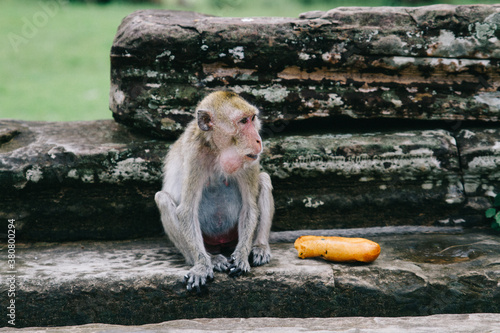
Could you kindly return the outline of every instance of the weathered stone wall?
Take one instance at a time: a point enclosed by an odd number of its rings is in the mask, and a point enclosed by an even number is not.
[[[500,191],[500,147],[499,112],[500,6],[436,6],[416,8],[347,8],[303,14],[300,18],[216,18],[194,13],[143,11],[128,16],[120,27],[112,49],[111,108],[117,120],[59,123],[0,120],[0,249],[7,249],[4,232],[9,219],[15,219],[16,265],[0,260],[1,295],[7,295],[15,273],[16,327],[109,323],[135,325],[189,318],[401,316],[453,313],[500,312],[499,258],[500,244],[498,237],[478,229],[468,230],[455,225],[487,227],[484,214],[492,196]],[[236,280],[220,272],[200,296],[188,292],[181,281],[189,267],[164,237],[113,241],[108,240],[163,235],[154,195],[161,186],[162,159],[193,114],[194,106],[205,94],[218,89],[232,89],[259,106],[265,123],[262,168],[272,176],[276,208],[271,237],[273,260]],[[382,253],[374,263],[363,265],[299,259],[291,242],[300,234],[368,237],[381,245]],[[12,296],[0,298],[0,307],[7,309]],[[488,314],[486,326],[497,317]]]
[[[500,6],[440,6],[414,8],[341,8],[325,12],[304,13],[300,18],[218,18],[195,13],[163,11],[139,11],[125,18],[117,33],[111,52],[111,80],[110,105],[116,121],[56,123],[0,121],[0,224],[14,217],[18,224],[19,239],[46,240],[129,238],[162,234],[162,230],[153,195],[161,186],[161,162],[171,143],[193,117],[194,107],[203,96],[214,90],[230,88],[260,107],[264,123],[265,152],[262,157],[262,168],[272,176],[276,205],[274,230],[362,227],[392,225],[484,225],[484,210],[490,205],[489,198],[500,191],[500,133],[497,128],[500,106],[498,61],[500,57]]]
[[[262,118],[267,123],[299,121],[310,118],[336,118],[344,116],[356,119],[387,118],[454,121],[471,120],[498,122],[500,109],[500,81],[498,68],[500,56],[500,5],[454,6],[439,5],[419,8],[339,8],[324,12],[305,13],[299,18],[222,18],[184,12],[154,11],[139,11],[126,18],[120,26],[111,51],[112,81],[110,105],[116,120],[162,137],[175,138],[192,117],[195,104],[210,91],[225,88],[238,92],[262,109]]]
[[[16,218],[17,239],[55,241],[73,239],[116,239],[154,235],[162,232],[153,197],[161,182],[161,160],[168,147],[167,143],[131,133],[127,128],[111,120],[83,122],[28,122],[0,120],[0,222],[6,226],[7,219]]]
[[[458,154],[453,137],[447,131],[407,131],[398,133],[332,134],[299,136],[268,139],[262,166],[271,176],[275,190],[277,217],[274,223],[276,228],[293,230],[295,221],[302,221],[301,226],[309,228],[347,227],[357,227],[377,225],[432,224],[441,216],[456,214],[465,200],[461,187]]]
[[[265,139],[262,166],[272,177],[276,206],[274,230],[285,230],[396,225],[464,224],[477,225],[481,223],[483,212],[489,204],[487,196],[498,189],[498,161],[500,156],[498,131],[466,129],[459,133],[457,142],[450,132],[442,130],[430,130],[376,133],[296,135]],[[163,232],[153,197],[161,186],[161,164],[171,142],[132,133],[123,125],[108,121],[53,123],[0,121],[0,220],[3,224],[10,218],[16,218],[18,239],[46,240],[115,239],[159,235]]]
[[[466,129],[460,130],[456,137],[460,155],[460,162],[462,169],[464,192],[467,198],[466,209],[472,212],[475,211],[479,213],[491,205],[492,199],[496,194],[500,192],[500,130],[497,128],[483,128],[474,130]]]
[[[324,12],[306,12],[298,18],[220,18],[199,14],[162,11],[139,11],[126,18],[120,26],[111,51],[112,75],[110,105],[116,120],[158,137],[175,138],[192,118],[196,103],[212,90],[231,89],[260,107],[265,126],[262,134],[270,139],[263,160],[265,169],[272,174],[277,202],[276,228],[291,228],[294,218],[309,222],[308,227],[323,227],[326,222],[342,227],[378,224],[437,223],[447,224],[482,221],[482,213],[490,204],[490,197],[500,190],[497,177],[497,131],[487,129],[498,126],[500,110],[499,74],[500,44],[500,5],[453,6],[438,5],[418,8],[339,8]],[[476,137],[483,142],[479,151],[470,139]],[[311,174],[318,180],[311,182]]]

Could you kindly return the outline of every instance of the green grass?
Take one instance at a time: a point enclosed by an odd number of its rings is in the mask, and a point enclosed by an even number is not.
[[[43,0],[58,9],[53,15],[47,15],[41,6],[42,0],[0,0],[0,118],[59,121],[103,119],[112,117],[108,105],[109,81],[109,53],[116,30],[123,17],[138,9],[147,8],[159,8],[151,5],[133,5],[116,2],[110,5],[58,4],[64,0]],[[286,16],[297,17],[300,12],[317,9],[325,10],[339,6],[372,5],[408,5],[415,4],[414,0],[399,1],[395,0],[309,0],[307,5],[305,0],[186,0],[191,4],[188,8],[177,6],[178,0],[164,0],[162,8],[192,10],[222,16]],[[453,3],[474,3],[474,1],[454,0]],[[27,25],[37,23],[33,30],[28,30]],[[483,3],[496,3],[497,1],[484,0]],[[430,1],[425,4],[437,3]]]
[[[137,8],[129,6],[107,6],[65,5],[57,7],[59,11],[45,22],[39,13],[43,11],[38,1],[14,0],[2,0],[0,15],[0,87],[0,118],[12,118],[30,120],[52,120],[56,121],[102,119],[112,117],[108,107],[109,77],[109,52],[117,28],[122,18]],[[27,20],[34,23],[34,18],[42,18],[34,30],[27,30]],[[11,40],[18,37],[13,45]]]

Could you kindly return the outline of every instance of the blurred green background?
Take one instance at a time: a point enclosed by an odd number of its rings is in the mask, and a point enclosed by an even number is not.
[[[112,118],[108,106],[109,76],[109,52],[117,28],[123,18],[135,10],[149,8],[159,8],[196,11],[221,16],[283,16],[296,17],[302,12],[313,10],[326,10],[341,6],[417,6],[441,3],[456,4],[496,4],[499,0],[450,0],[432,1],[410,0],[142,0],[129,1],[109,0],[0,0],[0,118],[54,121],[87,120]]]

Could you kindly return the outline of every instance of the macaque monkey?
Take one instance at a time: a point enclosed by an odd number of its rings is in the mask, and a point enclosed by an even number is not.
[[[193,266],[184,278],[188,290],[196,289],[197,291],[213,278],[213,271],[228,272],[230,276],[238,276],[250,270],[250,266],[258,266],[268,263],[271,258],[269,236],[274,210],[271,181],[268,174],[260,171],[259,156],[263,149],[262,140],[259,134],[260,122],[257,116],[259,111],[236,94],[225,91],[219,91],[210,94],[201,101],[196,109],[196,119],[191,122],[181,136],[171,147],[164,164],[164,177],[162,190],[156,193],[155,200],[160,212],[164,229],[169,238],[183,255],[187,263]],[[229,260],[224,254],[230,255]]]

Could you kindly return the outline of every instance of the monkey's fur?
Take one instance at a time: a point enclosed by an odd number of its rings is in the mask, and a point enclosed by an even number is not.
[[[219,91],[209,95],[200,102],[196,110],[196,119],[189,124],[183,134],[172,146],[166,157],[164,165],[164,177],[162,190],[156,193],[155,200],[161,214],[162,223],[166,234],[185,258],[187,263],[193,266],[185,277],[188,290],[194,289],[199,290],[208,280],[213,278],[213,270],[226,271],[232,276],[238,276],[250,270],[250,262],[254,267],[270,262],[271,254],[268,240],[274,211],[271,180],[268,174],[260,171],[259,156],[262,151],[262,141],[258,132],[261,126],[258,117],[258,110],[233,92]],[[219,253],[225,250],[233,251],[229,259]]]

